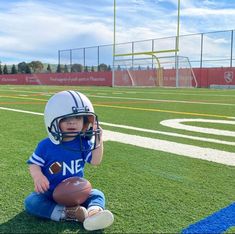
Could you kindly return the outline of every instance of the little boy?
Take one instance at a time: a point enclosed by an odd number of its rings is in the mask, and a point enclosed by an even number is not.
[[[25,208],[27,212],[38,217],[51,219],[55,221],[66,220],[75,220],[83,223],[84,228],[89,231],[103,229],[111,225],[114,220],[113,214],[109,210],[105,210],[105,195],[99,190],[93,189],[85,202],[79,206],[73,207],[65,207],[56,203],[53,199],[52,195],[55,188],[61,181],[67,178],[75,176],[83,177],[85,163],[89,163],[93,165],[98,165],[102,162],[103,152],[102,129],[99,125],[98,118],[94,111],[93,106],[89,99],[84,94],[74,91],[62,91],[52,96],[47,103],[44,112],[44,118],[48,137],[40,142],[31,157],[28,159],[29,169],[34,182],[34,191],[25,200]],[[55,164],[57,166],[55,171]]]

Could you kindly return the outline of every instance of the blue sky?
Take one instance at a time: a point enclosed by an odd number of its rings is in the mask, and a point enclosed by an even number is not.
[[[113,43],[113,0],[28,0],[24,1],[20,0],[0,0],[0,61],[4,64],[17,64],[22,61],[29,62],[33,60],[39,60],[45,63],[57,63],[57,56],[58,50],[73,48],[79,48]],[[176,32],[177,0],[116,0],[117,4],[117,42],[126,42],[130,41],[163,37],[174,36]],[[181,13],[180,34],[186,34],[203,32],[235,29],[235,0],[181,0]]]

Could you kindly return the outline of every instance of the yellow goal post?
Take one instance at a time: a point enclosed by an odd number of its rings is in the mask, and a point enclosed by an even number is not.
[[[175,44],[172,49],[166,49],[154,51],[155,50],[149,51],[145,51],[137,52],[133,51],[130,53],[117,53],[116,49],[118,44],[116,42],[116,0],[114,0],[114,11],[113,16],[114,14],[113,37],[113,65],[112,86],[123,85],[116,80],[120,81],[121,77],[128,83],[127,80],[130,78],[131,82],[130,86],[135,86],[137,83],[137,76],[140,81],[139,73],[146,74],[148,73],[150,77],[148,78],[151,80],[155,80],[155,85],[162,86],[164,85],[164,67],[162,61],[161,63],[160,55],[168,55],[173,52],[174,56],[174,64],[173,66],[175,70],[175,87],[181,87],[179,80],[179,72],[178,68],[179,62],[185,60],[185,65],[187,62],[187,69],[191,69],[192,77],[193,79],[190,78],[190,80],[194,80],[196,82],[191,65],[189,61],[186,57],[178,56],[179,48],[179,39],[180,17],[180,0],[175,0],[177,3],[177,18],[176,31]],[[148,61],[149,64],[145,67],[148,72],[142,73],[144,72],[133,72],[136,70],[144,70],[145,66],[141,65],[143,63],[147,62],[151,57],[152,63]],[[170,60],[169,63],[173,64],[172,60],[173,56],[169,56]],[[137,63],[141,63],[138,65],[138,69],[136,69]],[[143,58],[143,56],[147,56],[149,58]],[[150,71],[149,67],[151,67],[153,71]],[[191,87],[193,85],[187,85]],[[144,83],[143,81],[143,86],[145,86]],[[139,84],[141,87],[141,82]],[[181,72],[183,68],[182,66]],[[136,79],[133,78],[136,77]],[[136,80],[136,82],[133,81]]]

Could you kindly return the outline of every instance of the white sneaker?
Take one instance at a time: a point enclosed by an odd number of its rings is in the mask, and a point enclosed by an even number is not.
[[[91,216],[87,217],[83,223],[84,228],[89,231],[92,231],[106,228],[110,226],[113,222],[114,221],[114,217],[112,213],[108,210],[102,210]]]

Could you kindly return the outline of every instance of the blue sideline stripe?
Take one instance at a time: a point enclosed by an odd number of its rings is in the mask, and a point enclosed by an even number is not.
[[[235,226],[235,202],[230,205],[224,208],[201,220],[194,224],[189,225],[188,227],[182,230],[182,234],[197,233],[221,233],[234,226]]]

